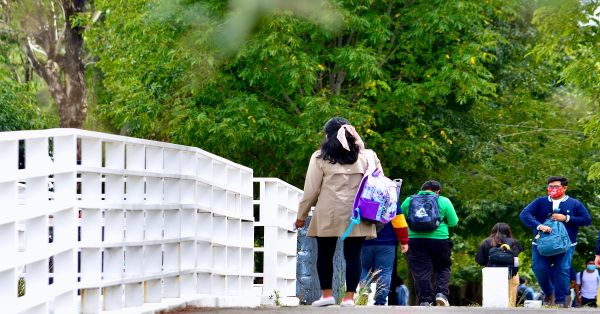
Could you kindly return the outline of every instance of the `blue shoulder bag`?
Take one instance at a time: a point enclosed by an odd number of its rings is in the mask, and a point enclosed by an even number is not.
[[[564,253],[568,251],[571,246],[571,242],[566,228],[562,222],[550,219],[545,219],[547,220],[542,224],[551,228],[552,228],[551,233],[539,232],[536,242],[538,251],[540,255],[545,256],[552,256]]]

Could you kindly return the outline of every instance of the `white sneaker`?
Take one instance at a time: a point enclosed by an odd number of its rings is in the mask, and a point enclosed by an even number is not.
[[[437,306],[448,306],[450,305],[448,300],[446,296],[445,295],[441,293],[437,293],[436,296],[436,302]]]
[[[335,301],[334,297],[330,297],[322,298],[321,296],[321,298],[317,300],[312,303],[312,306],[319,307],[327,306],[331,305],[335,305]]]
[[[342,307],[354,307],[355,305],[355,304],[354,300],[350,299],[346,300],[343,300],[340,305]]]

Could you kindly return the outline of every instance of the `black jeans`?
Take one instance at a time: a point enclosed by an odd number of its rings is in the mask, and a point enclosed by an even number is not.
[[[596,298],[590,299],[588,299],[584,297],[582,297],[582,304],[580,305],[584,306],[593,307],[597,307],[596,300]]]
[[[452,261],[451,260],[452,242],[448,239],[437,239],[415,238],[409,240],[409,250],[407,255],[410,269],[412,274],[418,299],[418,303],[427,302],[434,302],[436,293],[441,293],[448,297],[449,295],[449,287]],[[435,278],[436,287],[433,290],[432,278]]]
[[[344,241],[343,251],[346,264],[346,292],[355,292],[359,282],[362,268],[361,261],[361,252],[365,237],[347,237]],[[338,237],[317,237],[318,254],[317,255],[317,270],[320,282],[320,286],[322,290],[328,289],[332,289],[333,267],[333,259],[336,247]]]

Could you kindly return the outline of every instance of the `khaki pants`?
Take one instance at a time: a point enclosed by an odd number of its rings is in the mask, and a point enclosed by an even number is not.
[[[518,274],[517,274],[512,277],[512,278],[508,280],[509,292],[509,306],[514,307],[516,306],[517,296],[517,291],[519,284],[519,278]]]

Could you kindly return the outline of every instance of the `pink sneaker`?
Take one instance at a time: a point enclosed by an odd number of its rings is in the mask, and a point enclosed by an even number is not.
[[[354,300],[350,299],[346,299],[348,300],[343,300],[340,305],[342,307],[354,307],[355,305],[355,304]]]
[[[317,300],[312,303],[312,306],[316,307],[320,307],[332,305],[335,305],[335,301],[334,297],[327,297],[325,298],[321,297],[321,298]]]

